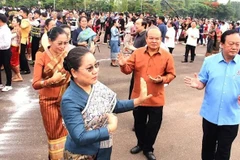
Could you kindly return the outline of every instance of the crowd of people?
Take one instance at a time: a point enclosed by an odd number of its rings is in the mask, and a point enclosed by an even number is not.
[[[239,64],[240,32],[239,23],[227,23],[213,19],[173,18],[161,16],[156,17],[148,14],[120,13],[79,12],[74,10],[52,11],[34,9],[29,10],[25,6],[12,11],[0,11],[0,65],[4,68],[6,75],[6,86],[2,84],[0,73],[0,88],[4,91],[12,91],[12,82],[23,82],[22,74],[31,74],[30,65],[34,66],[32,85],[34,89],[39,90],[39,101],[44,127],[48,138],[49,154],[49,159],[54,160],[62,159],[71,160],[107,160],[111,159],[112,143],[112,133],[117,129],[117,117],[112,113],[119,113],[133,110],[134,124],[133,129],[136,135],[137,143],[130,151],[131,154],[136,154],[142,151],[148,160],[156,160],[153,146],[161,126],[165,101],[165,94],[164,87],[170,83],[176,76],[173,55],[175,45],[181,41],[186,46],[183,63],[193,63],[196,55],[195,50],[198,45],[206,45],[206,57],[199,75],[184,78],[186,85],[199,90],[206,88],[204,100],[201,111],[203,119],[203,133],[202,160],[229,160],[231,146],[237,134],[240,117],[240,111],[239,107],[240,101],[240,93],[238,89],[240,85],[238,68]],[[115,93],[105,85],[98,81],[99,63],[94,56],[96,48],[100,43],[110,48],[111,67],[119,67],[124,74],[132,74],[129,90],[129,100],[117,100]],[[217,68],[221,68],[220,72],[213,72]],[[120,53],[121,43],[124,50]],[[224,86],[222,90],[219,90],[219,85]],[[188,58],[189,52],[191,52],[190,62]]]

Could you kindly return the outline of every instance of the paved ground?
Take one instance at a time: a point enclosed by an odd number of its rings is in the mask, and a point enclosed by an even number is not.
[[[154,146],[155,148],[154,152],[158,160],[199,160],[200,158],[202,133],[201,126],[202,119],[199,115],[199,111],[203,97],[203,91],[200,91],[185,87],[182,79],[187,75],[193,75],[193,73],[198,72],[204,59],[205,47],[198,47],[196,61],[193,63],[182,64],[184,49],[184,45],[178,44],[174,51],[174,56],[177,73],[177,77],[166,89],[166,103],[164,110],[163,123]],[[43,126],[39,109],[37,92],[32,89],[31,84],[32,75],[24,75],[24,82],[18,83],[13,83],[14,90],[4,93],[0,91],[0,160],[47,160],[47,140]],[[146,160],[142,153],[135,155],[130,155],[129,150],[136,145],[135,133],[131,131],[133,124],[132,112],[118,114],[119,122],[118,129],[114,135],[114,144],[112,156],[112,160]],[[130,77],[125,75],[120,72],[119,68],[110,67],[109,50],[105,45],[100,45],[101,53],[97,51],[96,55],[97,59],[106,59],[101,62],[100,75],[99,79],[113,90],[117,92],[119,99],[126,99],[128,95],[128,89]],[[232,160],[239,160],[240,154],[239,150],[240,146],[240,138],[237,136],[232,148]],[[4,78],[4,72],[2,72]]]

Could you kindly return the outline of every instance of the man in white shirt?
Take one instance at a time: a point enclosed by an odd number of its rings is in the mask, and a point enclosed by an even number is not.
[[[199,31],[196,27],[196,21],[192,21],[191,26],[192,27],[188,29],[186,33],[188,37],[187,40],[186,44],[185,57],[184,61],[181,62],[183,63],[187,63],[188,61],[188,56],[190,50],[191,52],[191,58],[190,63],[193,63],[194,62],[195,54],[195,49],[197,45],[197,40],[199,37]]]
[[[1,76],[1,71],[0,74],[0,89],[3,91],[7,91],[12,90],[11,82],[12,76],[11,68],[10,64],[11,54],[10,48],[11,44],[11,35],[12,35],[10,30],[6,23],[7,23],[7,18],[4,14],[0,13],[0,66],[4,66],[5,73],[6,75],[6,79],[7,81],[5,86],[3,86]]]
[[[174,48],[175,48],[175,36],[176,32],[173,26],[174,24],[173,22],[169,21],[167,24],[167,32],[165,38],[165,44],[168,48],[170,53],[172,53]]]

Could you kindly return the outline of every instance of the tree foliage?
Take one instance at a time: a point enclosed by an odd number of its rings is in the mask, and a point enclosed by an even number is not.
[[[239,10],[240,6],[240,2],[230,2],[226,5],[221,4],[217,6],[213,6],[214,0],[55,0],[55,7],[60,10],[63,9],[92,10],[101,11],[134,12],[143,13],[148,13],[161,15],[180,16],[184,17],[189,16],[199,18],[205,17],[208,18],[226,19],[239,20],[240,18]],[[54,0],[6,0],[4,5],[12,6],[14,7],[18,7],[22,5],[29,7],[35,6],[39,6],[38,2],[41,1],[41,7],[53,8],[54,4]]]

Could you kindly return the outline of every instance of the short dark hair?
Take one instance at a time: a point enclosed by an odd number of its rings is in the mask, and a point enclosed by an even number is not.
[[[41,13],[42,17],[47,17],[47,13],[45,12],[43,12]]]
[[[70,73],[72,77],[71,77],[73,80],[73,77],[71,73],[71,69],[73,69],[77,71],[78,69],[82,64],[82,58],[83,58],[85,54],[90,53],[91,53],[87,47],[83,46],[80,46],[76,47],[70,50],[68,54],[64,59],[63,65],[65,70],[69,72]]]
[[[147,27],[147,23],[148,25],[147,20],[148,19],[143,18],[142,21],[142,27],[143,25],[146,30]]]
[[[64,28],[62,29],[66,28],[70,29],[72,28],[68,25],[66,24],[62,24],[61,23],[60,28]]]
[[[29,14],[29,10],[27,9],[28,8],[24,6],[19,9],[21,10],[25,13],[26,13],[27,16]]]
[[[66,34],[67,36],[67,33],[62,29],[64,28],[58,27],[54,27],[49,31],[47,33],[48,37],[51,41],[55,41],[60,34]]]
[[[123,16],[123,13],[119,13],[119,16]]]
[[[49,23],[54,19],[49,18],[45,20],[45,27],[49,26]]]
[[[165,18],[166,17],[162,16],[157,17],[161,20],[162,20],[163,23],[165,20]]]
[[[226,38],[228,36],[234,34],[240,34],[234,29],[232,30],[228,30],[223,33],[221,37],[221,41],[220,42],[224,44],[225,44]]]
[[[3,23],[7,23],[7,16],[4,14],[0,13],[0,19]]]
[[[41,13],[40,10],[36,10],[35,9],[34,14],[38,14],[40,17]]]

